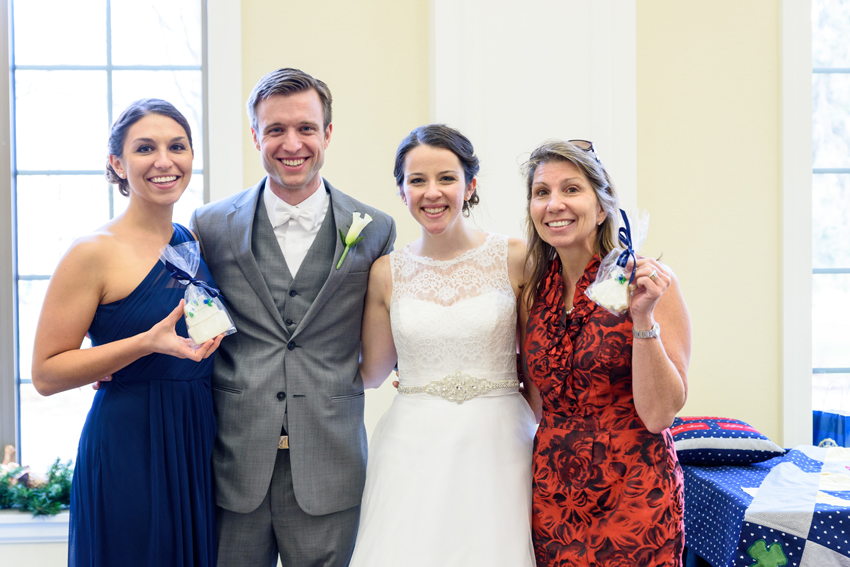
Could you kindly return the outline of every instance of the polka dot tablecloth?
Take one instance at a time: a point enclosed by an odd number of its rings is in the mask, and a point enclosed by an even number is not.
[[[770,567],[774,566],[803,567],[850,566],[850,450],[842,448],[831,449],[800,445],[784,456],[747,466],[725,466],[709,467],[683,466],[685,477],[685,511],[686,545],[715,567]],[[823,479],[827,476],[834,481],[828,485]]]

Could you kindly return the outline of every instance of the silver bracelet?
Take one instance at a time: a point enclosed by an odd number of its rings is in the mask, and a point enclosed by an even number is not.
[[[637,339],[660,338],[660,326],[658,322],[655,322],[650,330],[646,330],[640,331],[633,328],[633,337]]]

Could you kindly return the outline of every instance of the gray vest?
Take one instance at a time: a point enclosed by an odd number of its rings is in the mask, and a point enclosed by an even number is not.
[[[334,217],[332,204],[329,204],[328,211],[321,227],[303,261],[294,280],[284,258],[268,217],[262,194],[260,191],[253,226],[251,248],[260,270],[278,309],[286,325],[286,333],[289,337],[305,315],[324,284],[331,270],[336,246]]]
[[[333,266],[333,262],[337,239],[332,203],[329,203],[328,210],[324,220],[294,279],[291,274],[272,228],[264,203],[263,192],[260,190],[253,224],[251,249],[263,277],[285,324],[284,328],[288,339],[297,327],[322,288]],[[283,375],[283,364],[281,359],[281,372]],[[282,385],[285,388],[285,378]]]

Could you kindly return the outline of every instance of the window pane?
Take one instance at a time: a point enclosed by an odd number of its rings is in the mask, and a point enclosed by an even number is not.
[[[816,174],[813,178],[813,215],[812,256],[814,268],[850,268],[850,175]],[[847,341],[850,345],[850,336]]]
[[[40,396],[31,384],[22,384],[20,388],[21,449],[20,456],[22,463],[28,465],[40,475],[44,475],[50,465],[58,458],[63,462],[70,460],[75,461],[80,434],[95,393],[89,385],[47,397]]]
[[[33,345],[35,333],[45,294],[49,282],[45,280],[21,280],[18,284],[18,320],[20,380],[31,380],[31,372]]]
[[[812,392],[812,400],[813,410],[818,411],[829,411],[833,412],[838,411],[850,412],[850,374],[833,374],[819,373],[812,376],[813,391]]]
[[[850,3],[845,0],[812,0],[812,45],[813,67],[850,67],[850,44],[847,40],[847,33],[850,28]]]
[[[108,133],[106,71],[17,71],[15,75],[16,87],[16,134],[17,168],[21,170],[82,170],[103,170],[106,160],[106,148]]]
[[[813,368],[850,368],[850,328],[847,323],[850,319],[850,274],[814,274],[813,281],[812,319],[813,337],[812,350]]]
[[[18,255],[18,273],[22,275],[51,275],[59,260],[76,238],[92,232],[109,220],[108,186],[103,176],[73,175],[55,176],[23,175],[18,177],[17,187]]]
[[[104,65],[106,61],[106,0],[16,0],[14,6],[15,64],[20,65]]]
[[[112,60],[114,65],[201,65],[201,9],[200,0],[135,0],[133,1],[112,2]]]
[[[200,71],[114,71],[113,76],[113,114],[116,118],[130,103],[141,98],[161,98],[173,104],[188,120],[192,133],[194,155],[194,168],[201,169],[203,162],[203,133],[201,128],[203,123],[202,76]]]
[[[814,74],[813,79],[813,168],[850,167],[850,106],[850,74]]]

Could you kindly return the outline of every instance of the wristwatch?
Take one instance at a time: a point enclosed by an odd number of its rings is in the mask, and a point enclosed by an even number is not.
[[[658,322],[655,322],[650,330],[646,330],[640,331],[633,328],[633,337],[637,339],[660,338],[660,326]]]

